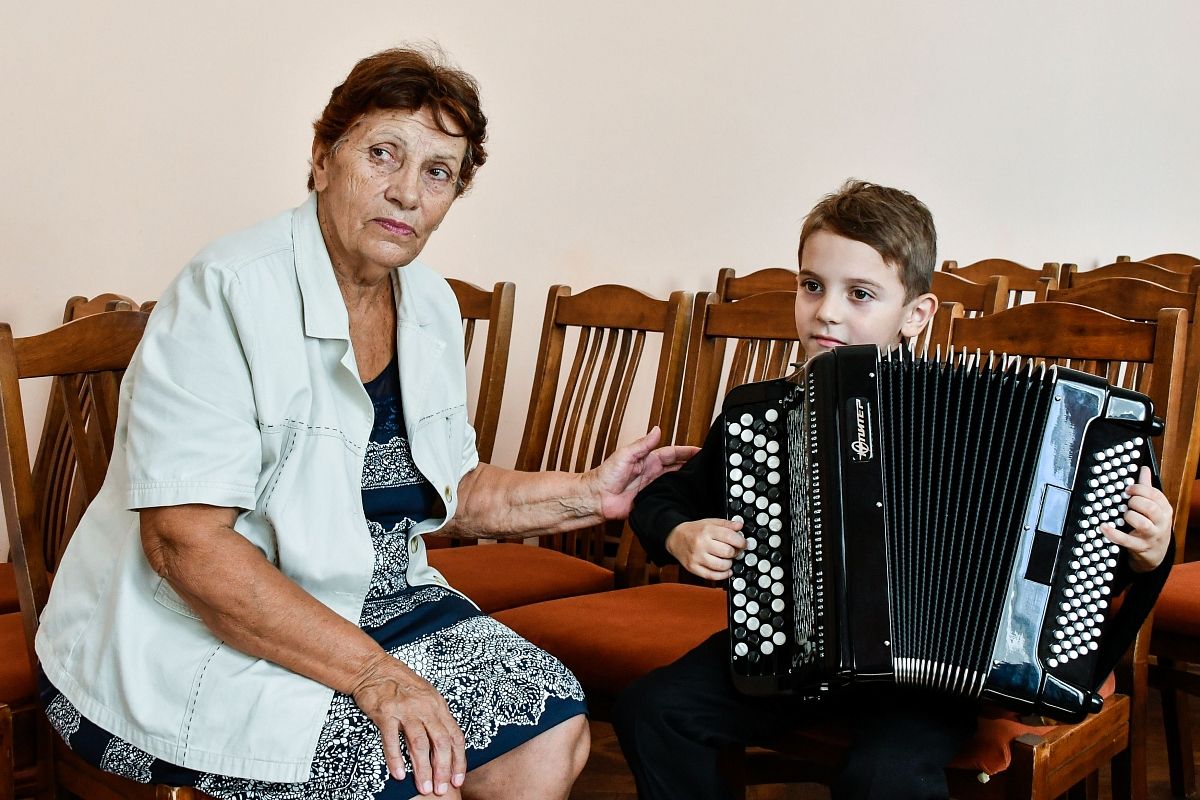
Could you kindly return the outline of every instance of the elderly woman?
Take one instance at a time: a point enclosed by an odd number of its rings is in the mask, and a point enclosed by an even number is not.
[[[565,798],[588,753],[581,686],[561,663],[482,614],[428,565],[421,534],[512,536],[563,531],[626,515],[636,490],[689,457],[691,450],[656,447],[657,432],[623,448],[589,473],[519,473],[480,463],[466,415],[461,323],[455,297],[443,279],[414,260],[484,160],[485,120],[473,80],[419,52],[392,49],[361,61],[333,94],[315,129],[308,201],[292,212],[218,241],[201,252],[162,296],[124,381],[112,468],[63,559],[37,640],[49,721],[73,750],[99,767],[138,781],[190,785],[218,798],[407,798],[415,796]]]

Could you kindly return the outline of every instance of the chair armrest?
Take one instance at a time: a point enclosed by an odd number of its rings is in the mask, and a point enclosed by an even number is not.
[[[13,738],[12,715],[10,708],[6,704],[0,703],[0,800],[14,800],[15,790],[13,756]]]

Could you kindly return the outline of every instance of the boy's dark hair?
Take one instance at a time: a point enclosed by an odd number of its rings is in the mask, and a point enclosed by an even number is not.
[[[805,243],[811,235],[822,230],[866,244],[874,249],[886,263],[897,268],[906,291],[906,301],[930,290],[936,255],[936,233],[931,212],[921,201],[906,191],[850,179],[835,193],[826,196],[812,209],[805,219],[800,237],[798,254],[801,259]]]

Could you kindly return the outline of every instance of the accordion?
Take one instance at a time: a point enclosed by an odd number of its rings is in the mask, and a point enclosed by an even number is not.
[[[1012,359],[963,354],[949,360],[922,359],[901,349],[885,354],[872,345],[843,347],[815,356],[789,377],[737,387],[725,399],[726,512],[742,524],[747,546],[735,561],[729,587],[730,662],[735,686],[749,694],[793,693],[815,697],[859,681],[886,681],[994,701],[1013,709],[1070,720],[1099,709],[1097,664],[1123,556],[1098,530],[1105,521],[1124,529],[1125,490],[1148,465],[1158,486],[1157,465],[1149,437],[1163,431],[1148,398],[1082,372]]]

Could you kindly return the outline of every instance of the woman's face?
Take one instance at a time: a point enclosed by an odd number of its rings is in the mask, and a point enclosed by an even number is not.
[[[318,219],[334,267],[341,273],[352,273],[357,279],[373,282],[382,278],[393,268],[406,265],[416,258],[455,200],[458,175],[466,149],[466,139],[442,133],[428,109],[416,111],[374,110],[356,122],[331,151],[314,144],[313,157],[314,188],[318,193]]]

